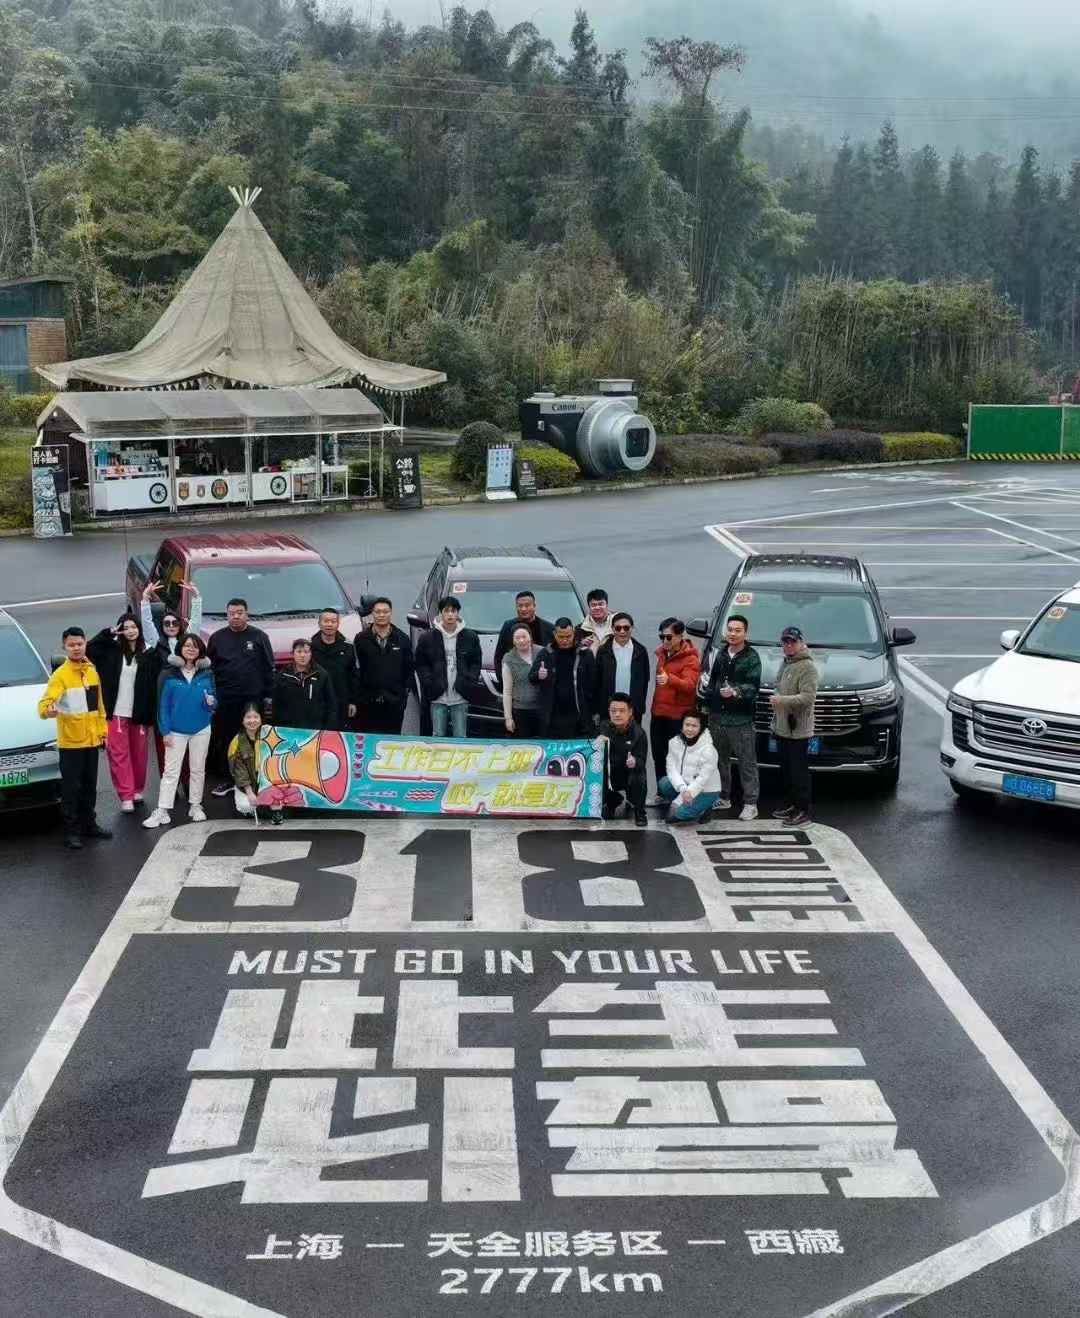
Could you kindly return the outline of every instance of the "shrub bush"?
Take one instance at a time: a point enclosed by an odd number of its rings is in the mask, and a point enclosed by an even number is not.
[[[516,454],[518,458],[530,461],[533,465],[537,486],[541,489],[564,488],[577,484],[582,478],[582,474],[577,464],[573,459],[547,444],[539,443],[535,444],[517,446]]]
[[[885,461],[898,461],[956,457],[964,456],[965,449],[963,440],[950,435],[930,432],[911,433],[888,433],[883,436],[884,456]]]
[[[821,453],[820,437],[818,435],[784,432],[768,432],[761,439],[761,443],[777,451],[783,464],[802,464],[819,460]]]
[[[26,477],[0,482],[0,527],[10,529],[31,527],[33,523],[33,513],[30,480]]]
[[[822,459],[843,463],[880,462],[884,460],[884,442],[880,434],[857,430],[844,430],[834,429],[815,436],[819,443],[819,452]]]
[[[696,435],[692,436],[664,437],[658,439],[655,457],[649,471],[658,476],[672,478],[699,476],[704,477],[756,472],[778,465],[780,456],[775,449],[757,446],[731,444],[725,436]]]
[[[753,399],[740,410],[731,426],[734,431],[758,436],[772,432],[789,434],[817,432],[832,429],[833,423],[827,412],[817,403],[801,403],[789,398],[764,397]]]
[[[490,422],[478,421],[465,426],[462,430],[458,442],[453,449],[450,470],[453,478],[478,488],[483,486],[486,479],[487,451],[490,446],[505,442],[503,431]]]
[[[53,394],[8,394],[0,391],[0,427],[31,427],[35,425],[38,416],[52,398]]]

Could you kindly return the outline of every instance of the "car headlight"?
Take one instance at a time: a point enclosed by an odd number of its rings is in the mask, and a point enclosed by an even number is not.
[[[863,708],[876,708],[890,705],[896,703],[897,690],[895,682],[891,680],[880,686],[859,691],[858,695]]]
[[[965,717],[972,717],[973,713],[973,702],[963,697],[950,693],[947,699],[946,705],[948,712],[960,714]]]

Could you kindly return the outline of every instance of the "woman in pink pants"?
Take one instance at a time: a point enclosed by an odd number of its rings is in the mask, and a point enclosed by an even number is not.
[[[146,780],[148,752],[153,736],[156,689],[156,670],[137,618],[130,612],[119,617],[116,627],[103,629],[87,644],[87,652],[98,671],[107,721],[106,750],[111,778],[123,811],[129,813],[143,800]]]

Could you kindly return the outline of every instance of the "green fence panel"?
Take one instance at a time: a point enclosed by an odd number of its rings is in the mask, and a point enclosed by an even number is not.
[[[1064,410],[1063,445],[1063,453],[1080,459],[1080,406],[1065,406]]]
[[[1028,456],[1059,455],[1061,448],[1061,407],[1046,405],[1016,406],[1000,405],[972,405],[969,432],[969,452],[971,457],[1016,455],[1020,459]]]

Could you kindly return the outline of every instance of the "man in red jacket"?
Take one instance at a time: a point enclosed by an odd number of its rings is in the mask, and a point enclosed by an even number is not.
[[[696,710],[696,694],[700,671],[700,659],[694,643],[685,635],[685,624],[677,618],[667,618],[659,626],[660,644],[656,651],[656,676],[649,733],[657,784],[666,772],[666,759],[669,741],[680,731],[683,716]]]

